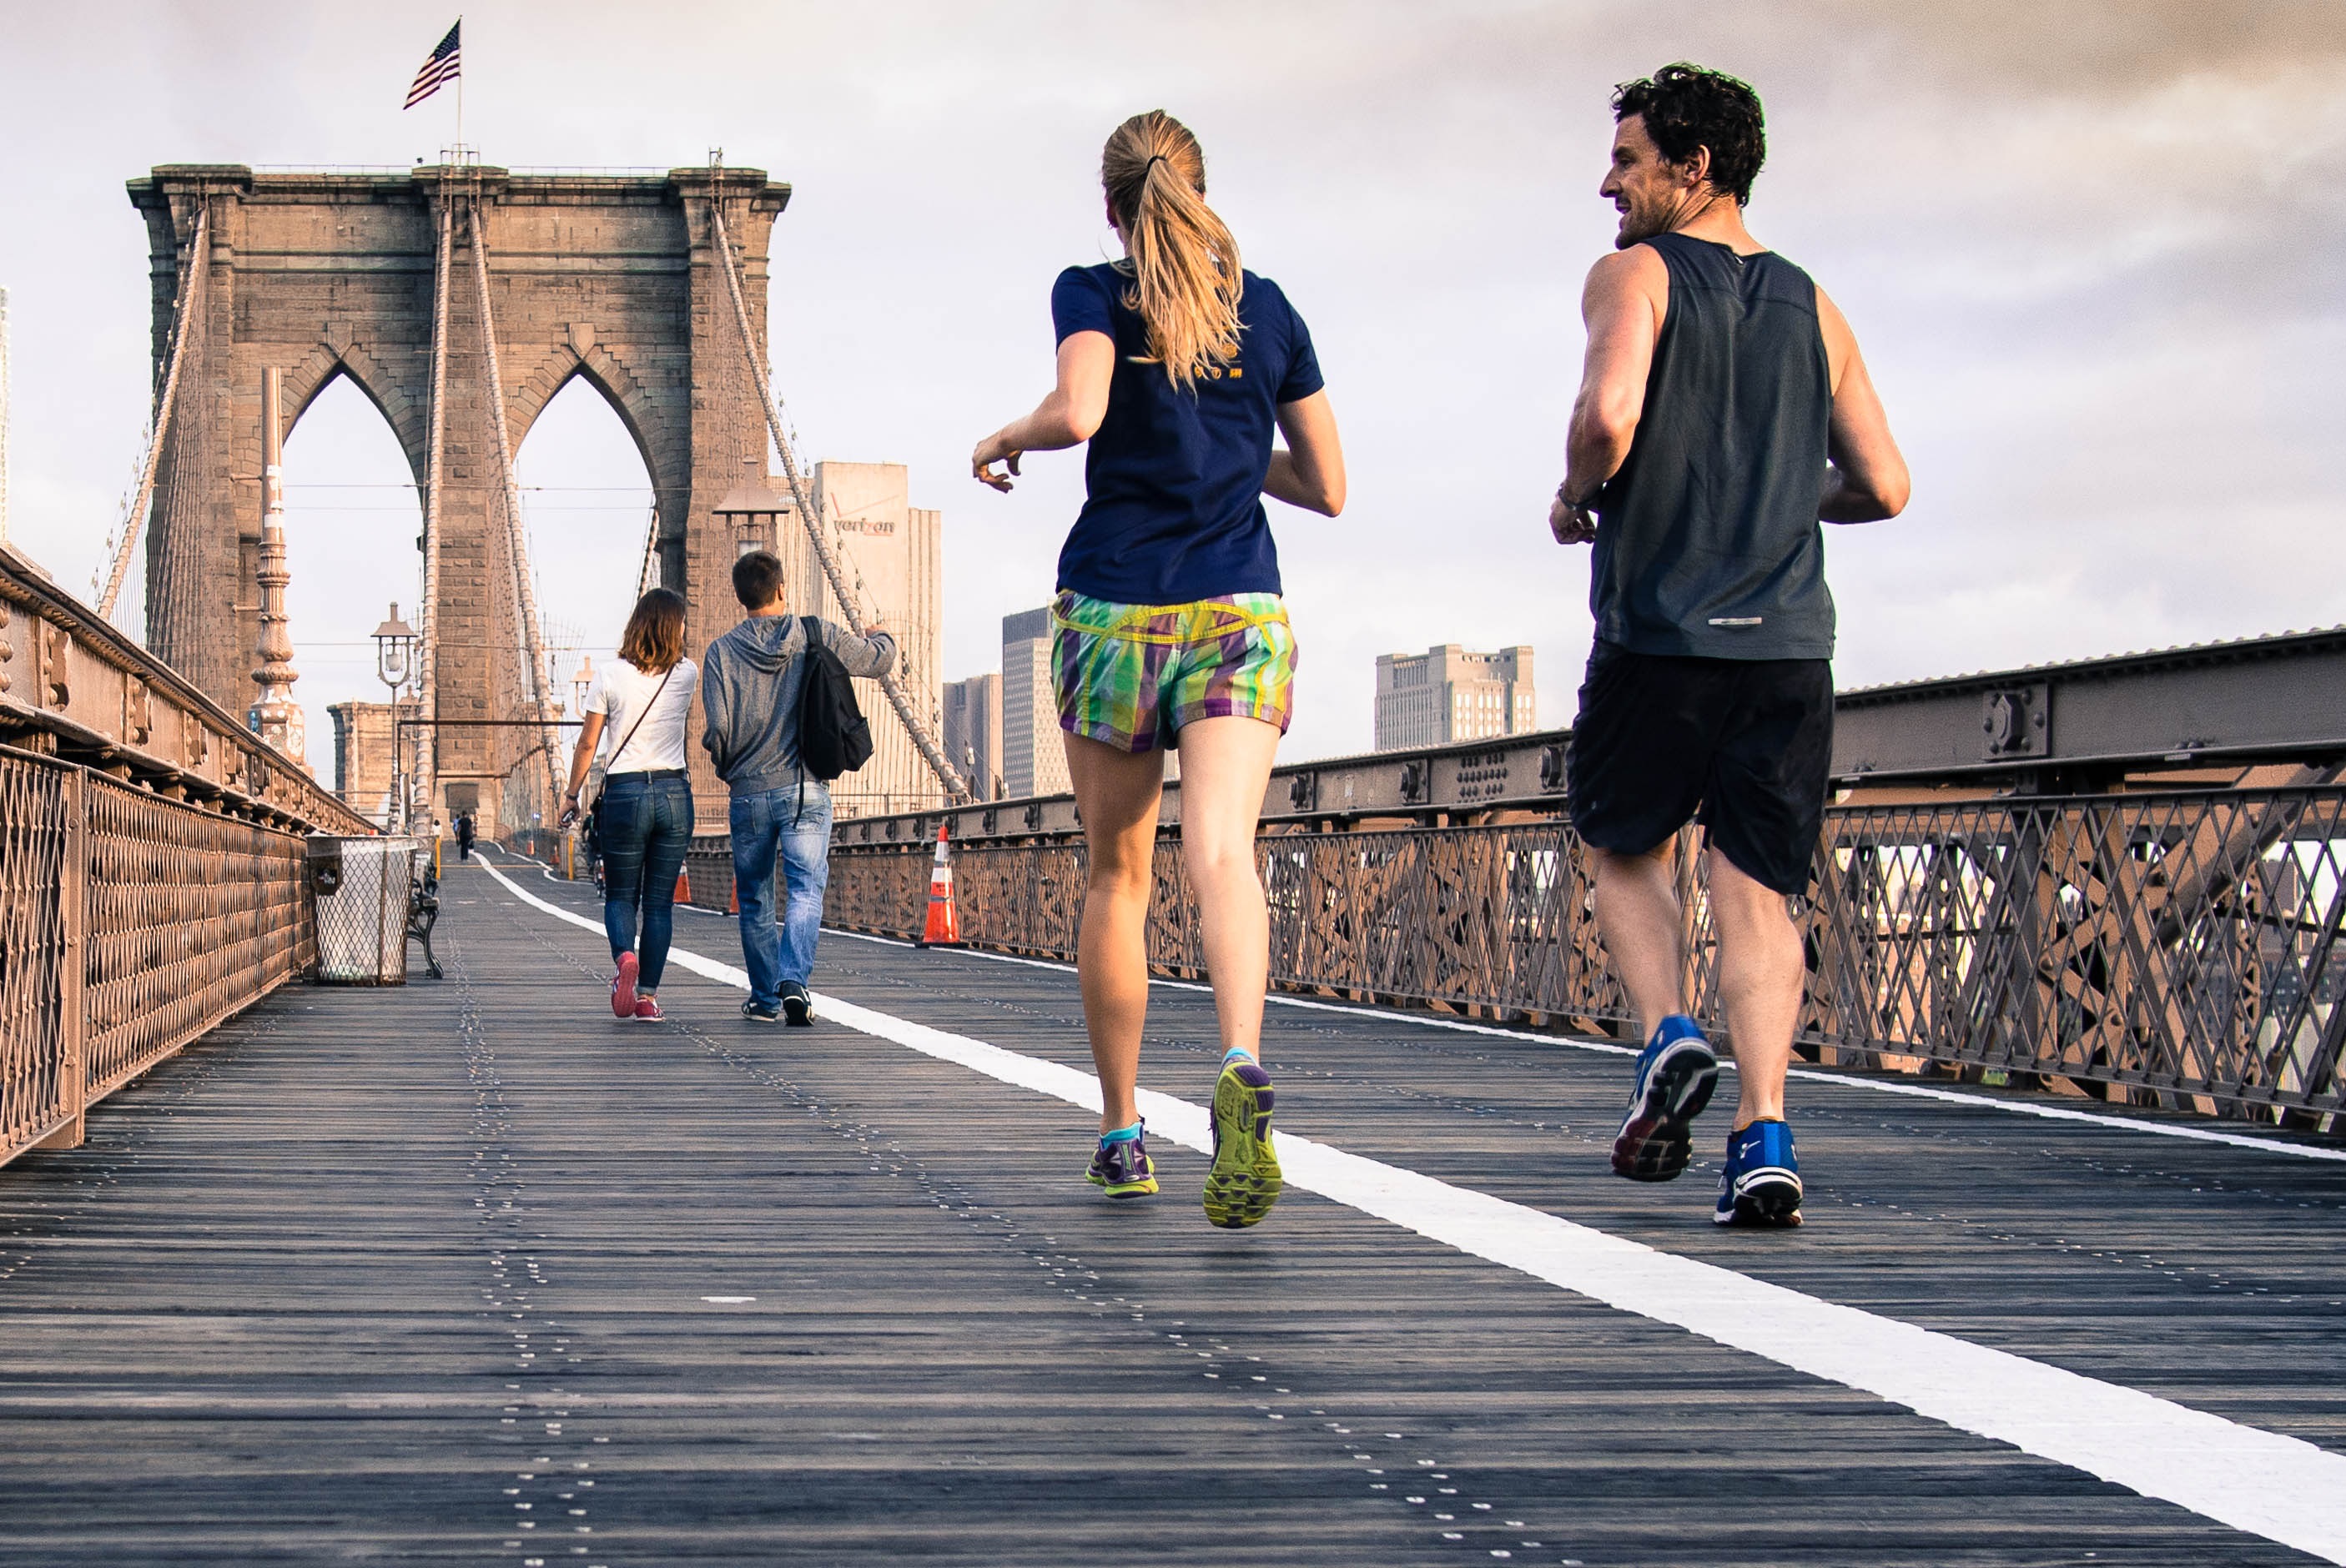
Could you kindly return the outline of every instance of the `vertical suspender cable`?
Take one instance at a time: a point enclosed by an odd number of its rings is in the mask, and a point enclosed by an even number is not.
[[[658,583],[658,548],[660,521],[657,496],[650,506],[646,543],[640,562],[636,595],[638,599]]]
[[[447,305],[453,240],[453,201],[444,182],[435,260],[427,472],[423,524],[423,583],[418,688],[424,719],[437,718],[437,607],[441,554],[440,508],[444,457],[444,400],[448,348]],[[433,814],[436,779],[437,728],[428,724],[416,732],[417,760],[412,787],[427,819]]]
[[[509,561],[516,585],[515,607],[521,621],[521,639],[529,670],[529,690],[536,718],[551,804],[558,766],[556,736],[545,687],[546,678],[539,622],[510,443],[490,295],[483,213],[477,197],[473,207],[473,249],[482,329],[486,351],[490,400],[507,527]]]
[[[780,456],[801,521],[808,532],[822,570],[848,617],[851,628],[861,635],[866,619],[866,593],[859,572],[852,587],[845,574],[853,565],[842,540],[836,546],[827,535],[827,521],[814,510],[791,446],[783,433],[767,371],[756,348],[723,213],[721,193],[712,186],[710,199],[717,249],[719,253],[744,353],[757,386],[768,427]],[[919,751],[944,788],[949,801],[959,802],[971,799],[970,791],[923,721],[914,712],[893,670],[879,676],[879,684]]]
[[[112,619],[138,535],[156,484],[159,460],[171,426],[189,332],[189,306],[194,302],[196,281],[208,267],[209,199],[199,194],[197,222],[176,291],[171,341],[152,432],[136,496],[122,524],[122,532],[97,611],[102,618]]]

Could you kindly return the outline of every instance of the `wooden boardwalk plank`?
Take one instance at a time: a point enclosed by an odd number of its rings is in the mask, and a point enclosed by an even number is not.
[[[1249,1234],[1214,1232],[1194,1207],[1202,1158],[1168,1147],[1158,1203],[1108,1206],[1081,1181],[1086,1114],[834,1026],[792,1032],[740,1022],[737,992],[674,973],[665,1026],[617,1025],[601,1005],[601,945],[463,870],[448,886],[449,982],[384,992],[293,989],[238,1021],[93,1117],[87,1146],[11,1166],[0,1195],[0,1563],[2276,1563],[2307,1559],[2175,1509],[1484,1264],[1306,1194]],[[2332,1168],[1804,1084],[1794,1098],[1815,1223],[1793,1237],[1714,1235],[1700,1170],[1673,1189],[1635,1189],[1602,1173],[1626,1069],[1620,1059],[1368,1017],[1273,1009],[1269,1051],[1291,1129],[1729,1267],[2341,1446],[2339,1179]],[[1085,1060],[1072,979],[1063,972],[828,938],[820,985],[858,1003],[1073,1064]],[[1166,988],[1152,1016],[1151,1085],[1201,1099],[1213,1067],[1207,999]],[[680,942],[730,961],[730,922],[685,916]]]

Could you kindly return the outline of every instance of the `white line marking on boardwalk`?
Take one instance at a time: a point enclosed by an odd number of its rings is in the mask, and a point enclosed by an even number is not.
[[[1287,1182],[1443,1244],[1607,1305],[1893,1402],[1961,1431],[1995,1441],[2335,1563],[2346,1563],[2346,1455],[2037,1361],[1792,1290],[1287,1133],[1274,1135]],[[825,1018],[940,1060],[1096,1112],[1101,1105],[1096,1079],[1079,1071],[827,997],[817,998]],[[1193,1104],[1143,1089],[1138,1102],[1155,1134],[1202,1152],[1211,1148],[1208,1112]],[[677,949],[670,960],[707,977],[746,989],[744,971]],[[491,873],[523,902],[600,935],[600,924],[527,893],[491,866]]]
[[[1898,1096],[1926,1099],[2008,1114],[2086,1125],[2106,1129],[2221,1145],[2316,1161],[2346,1163],[2346,1152],[2207,1128],[2157,1123],[1913,1084],[1853,1077],[1836,1073],[1794,1067],[1790,1077]],[[1363,1017],[1405,1025],[1566,1046],[1590,1052],[1635,1057],[1638,1048],[1576,1036],[1525,1031],[1448,1018],[1289,996],[1273,992],[1266,999],[1272,1005]],[[1072,964],[967,949],[960,956],[1075,973]],[[891,938],[825,927],[826,934],[907,949],[916,945]],[[1151,985],[1209,993],[1209,984],[1152,978]],[[1722,1066],[1732,1073],[1734,1063],[1724,1060]]]

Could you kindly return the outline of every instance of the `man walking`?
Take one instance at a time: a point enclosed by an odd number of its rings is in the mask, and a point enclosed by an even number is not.
[[[1671,845],[1689,819],[1705,828],[1708,903],[1719,938],[1718,992],[1741,1085],[1715,1215],[1719,1224],[1798,1225],[1803,1189],[1781,1099],[1802,991],[1803,954],[1785,899],[1805,891],[1823,819],[1831,747],[1834,608],[1824,581],[1821,523],[1859,523],[1894,517],[1907,503],[1909,477],[1846,321],[1809,276],[1752,239],[1742,215],[1765,154],[1762,107],[1750,87],[1721,74],[1678,63],[1617,90],[1611,167],[1599,189],[1622,213],[1614,252],[1596,262],[1586,283],[1586,362],[1568,434],[1568,472],[1549,515],[1559,544],[1595,543],[1590,594],[1596,630],[1568,763],[1568,810],[1594,865],[1599,928],[1647,1037],[1611,1162],[1618,1175],[1645,1182],[1674,1179],[1690,1161],[1690,1125],[1716,1087],[1719,1063],[1701,1028],[1686,1015]]]
[[[751,993],[741,1013],[754,1022],[810,1025],[814,1020],[807,983],[814,962],[827,882],[831,804],[828,784],[801,767],[798,719],[809,667],[809,628],[853,676],[876,677],[893,666],[897,644],[877,623],[864,637],[824,619],[790,616],[781,605],[782,563],[771,552],[753,551],[736,561],[731,581],[749,618],[708,647],[699,680],[706,721],[702,742],[730,792],[729,821],[740,928]],[[778,855],[784,872],[786,904],[778,930],[772,891]]]

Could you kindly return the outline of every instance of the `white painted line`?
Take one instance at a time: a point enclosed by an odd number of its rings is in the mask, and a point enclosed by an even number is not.
[[[1810,1068],[1790,1068],[1789,1077],[1898,1096],[1926,1099],[2001,1113],[2086,1125],[2106,1129],[2250,1149],[2263,1153],[2325,1162],[2346,1163],[2346,1151],[2195,1126],[2159,1123],[1915,1084],[1862,1078]],[[1637,1048],[1576,1036],[1525,1031],[1450,1018],[1302,998],[1270,992],[1266,1000],[1273,1005],[1359,1016],[1400,1024],[1571,1047],[1589,1052],[1635,1057]],[[967,949],[958,951],[962,956],[1075,973],[1073,964]],[[907,949],[915,945],[900,940],[825,927],[825,934]],[[1209,984],[1152,978],[1152,986],[1209,993]],[[1735,1071],[1732,1060],[1721,1061],[1726,1071]]]
[[[2138,1391],[1762,1281],[1283,1132],[1275,1140],[1289,1184],[1579,1295],[1905,1407],[1953,1428],[2003,1443],[2330,1561],[2346,1564],[2346,1456]],[[1096,1079],[1078,1071],[826,997],[817,998],[825,1019],[1001,1081],[1095,1111],[1101,1107]],[[1201,1152],[1211,1148],[1208,1112],[1190,1103],[1144,1089],[1138,1100],[1155,1135]],[[694,972],[746,988],[741,970],[676,950],[671,957]],[[490,870],[522,901],[599,934],[601,926],[527,893]]]

